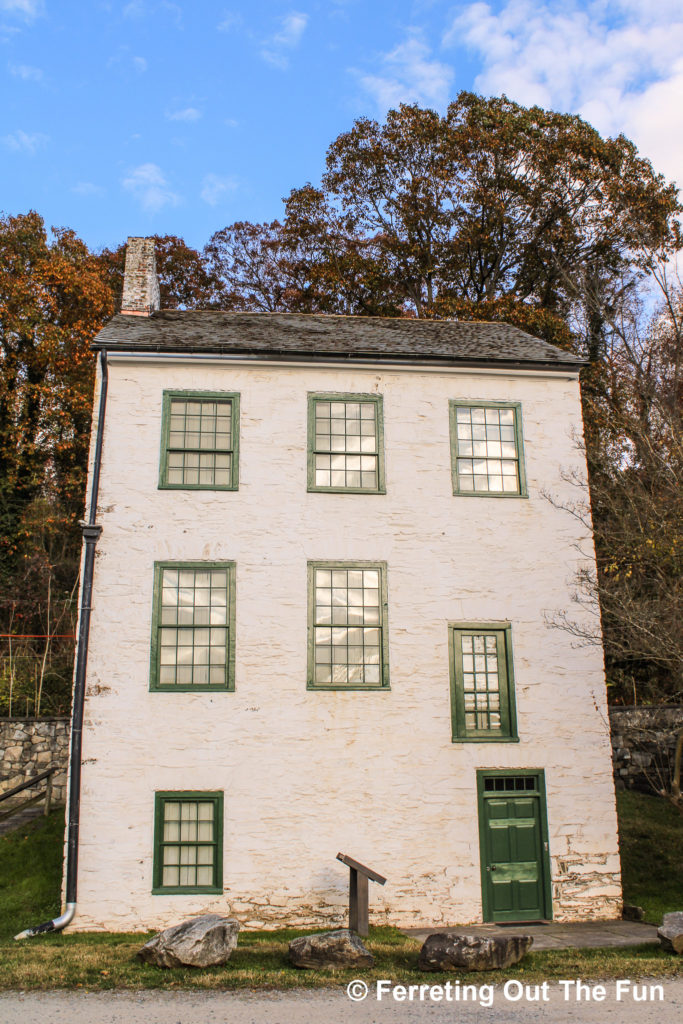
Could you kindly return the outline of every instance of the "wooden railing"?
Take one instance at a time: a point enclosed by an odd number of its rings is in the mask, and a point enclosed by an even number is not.
[[[12,797],[40,783],[45,781],[45,791],[40,793],[29,799],[6,810],[0,810],[0,821],[10,817],[19,811],[39,802],[43,799],[45,800],[44,815],[48,815],[50,810],[52,797],[52,777],[60,769],[56,766],[51,766],[50,768],[26,780],[22,783],[0,794],[0,804]]]

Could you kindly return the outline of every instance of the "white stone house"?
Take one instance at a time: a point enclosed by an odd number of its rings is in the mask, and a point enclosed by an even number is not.
[[[313,315],[159,311],[152,262],[144,240],[130,240],[123,308],[94,341],[109,372],[96,513],[102,529],[95,560],[82,753],[77,928],[127,930],[165,926],[200,912],[228,912],[250,927],[340,924],[347,918],[348,876],[335,855],[341,850],[387,877],[386,887],[370,886],[370,922],[412,926],[494,921],[599,919],[620,915],[621,887],[602,653],[547,625],[547,613],[568,607],[581,536],[576,522],[543,496],[573,497],[566,471],[586,471],[575,439],[582,431],[577,359],[508,325]]]

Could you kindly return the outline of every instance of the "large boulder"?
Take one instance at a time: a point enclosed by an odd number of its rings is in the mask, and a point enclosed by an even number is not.
[[[356,934],[346,929],[317,934],[302,936],[291,941],[289,945],[289,957],[294,966],[307,969],[328,968],[340,969],[351,968],[372,967],[375,962],[374,956],[369,952]]]
[[[683,911],[678,911],[665,914],[663,917],[662,924],[658,930],[658,934],[662,948],[670,952],[674,952],[678,954],[683,954]]]
[[[532,936],[518,935],[492,936],[460,935],[452,936],[444,933],[436,933],[427,937],[421,950],[418,965],[421,970],[434,971],[460,970],[467,971],[482,971],[506,968],[520,961],[530,948],[533,942]]]
[[[194,918],[160,932],[142,947],[137,955],[140,960],[160,967],[169,968],[185,966],[201,967],[218,966],[227,962],[236,946],[240,924],[236,920],[215,914],[206,914]]]

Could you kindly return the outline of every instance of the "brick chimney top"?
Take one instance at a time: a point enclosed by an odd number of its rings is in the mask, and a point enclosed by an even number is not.
[[[125,314],[148,316],[154,311],[160,309],[160,298],[153,238],[139,237],[128,237],[127,242],[121,312]]]

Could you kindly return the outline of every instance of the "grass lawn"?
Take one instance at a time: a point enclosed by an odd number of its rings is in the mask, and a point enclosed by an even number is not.
[[[624,896],[625,902],[641,906],[645,911],[645,920],[660,925],[663,914],[675,910],[683,910],[683,816],[667,801],[662,798],[632,791],[618,793],[619,826]]]
[[[101,989],[126,988],[277,989],[343,986],[359,972],[297,971],[287,961],[288,940],[305,932],[297,930],[240,934],[238,947],[226,967],[200,970],[187,969],[165,970],[138,963],[134,955],[147,937],[141,934],[54,934],[14,943],[12,936],[25,927],[47,920],[59,912],[63,824],[62,811],[44,818],[0,840],[0,989],[49,989],[68,988]],[[663,912],[683,908],[683,817],[661,799],[634,793],[619,794],[620,831],[625,900],[645,907],[647,919],[659,924]],[[665,954],[655,945],[621,949],[570,950],[529,954],[522,963],[503,972],[456,975],[459,979],[481,984],[513,977],[531,983],[560,978],[662,977],[683,974],[683,958]],[[373,928],[366,944],[377,958],[375,969],[361,971],[366,982],[385,977],[401,983],[441,983],[454,978],[454,974],[425,974],[417,970],[417,954],[421,944],[392,928]]]

